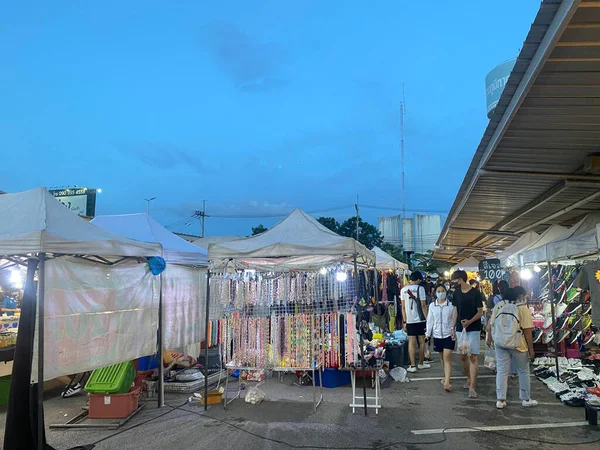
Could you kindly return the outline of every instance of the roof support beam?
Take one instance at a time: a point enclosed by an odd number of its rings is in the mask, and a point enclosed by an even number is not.
[[[521,229],[517,231],[522,233],[527,231],[539,225],[545,224],[554,219],[559,217],[564,214],[570,211],[578,208],[582,206],[599,197],[600,197],[600,190],[556,212]]]
[[[492,236],[499,236],[506,237],[504,236],[512,237],[516,236],[515,233],[506,231],[494,230],[479,229],[473,228],[451,227],[449,228],[454,231],[475,232],[483,233]]]
[[[598,183],[600,186],[600,176],[593,175],[566,173],[539,172],[525,171],[495,170],[481,169],[480,173],[482,175],[510,177],[530,177],[550,179],[565,180],[569,181],[571,186],[577,186],[580,184],[576,181],[591,183]]]
[[[581,2],[580,0],[563,0],[558,9],[517,88],[512,97],[493,135],[484,151],[476,170],[460,200],[448,218],[437,243],[440,244],[445,238],[449,230],[449,225],[453,223],[467,201],[480,176],[480,171],[488,162],[515,115],[541,70],[577,9]]]

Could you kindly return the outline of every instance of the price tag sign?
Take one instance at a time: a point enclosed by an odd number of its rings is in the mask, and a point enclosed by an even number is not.
[[[503,275],[503,272],[500,261],[499,259],[486,259],[479,262],[479,274],[482,279],[486,279],[492,282],[501,279]]]

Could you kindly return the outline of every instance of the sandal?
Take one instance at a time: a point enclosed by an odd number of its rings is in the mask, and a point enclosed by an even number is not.
[[[452,392],[452,385],[450,384],[448,385],[444,385],[444,390],[447,392]]]
[[[478,396],[476,392],[477,391],[471,390],[469,390],[468,398],[473,399],[479,398],[478,397]]]
[[[470,390],[471,385],[470,381],[467,381],[463,387],[463,389],[468,389]]]

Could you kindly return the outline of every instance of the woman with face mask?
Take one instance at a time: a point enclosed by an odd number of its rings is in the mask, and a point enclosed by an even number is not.
[[[456,337],[455,332],[457,316],[456,308],[452,304],[447,298],[447,288],[443,285],[438,285],[435,290],[436,301],[430,305],[427,320],[426,337],[429,338],[433,337],[434,351],[440,353],[440,357],[444,371],[444,378],[442,381],[444,388],[449,393],[452,389],[450,382],[452,366],[452,355],[455,348]]]

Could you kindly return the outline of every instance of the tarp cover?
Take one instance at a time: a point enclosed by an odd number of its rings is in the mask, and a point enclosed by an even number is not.
[[[477,272],[479,269],[479,261],[477,260],[473,257],[470,257],[465,260],[453,266],[451,269],[452,272],[458,270],[464,270],[470,272]]]
[[[220,244],[236,240],[243,239],[243,236],[208,236],[206,237],[197,239],[192,242],[192,244],[204,249],[207,250],[210,244]]]
[[[530,246],[539,239],[540,235],[532,231],[529,231],[521,236],[510,246],[503,251],[500,259],[502,267],[516,267],[520,266],[519,254]]]
[[[268,262],[270,258],[275,258],[272,265],[283,268],[312,269],[331,262],[331,257],[351,263],[356,252],[359,264],[375,264],[375,254],[354,239],[340,236],[322,225],[316,220],[299,209],[295,209],[289,216],[269,230],[259,235],[230,242],[209,245],[209,260],[214,261],[234,259],[243,260],[250,268],[253,259],[260,259],[261,263]],[[309,263],[294,261],[294,258],[311,256]],[[327,257],[320,261],[316,257],[321,255]]]
[[[19,255],[43,252],[69,254],[80,254],[110,256],[161,256],[160,245],[135,241],[106,231],[85,221],[57,200],[43,188],[36,188],[31,190],[18,193],[0,195],[0,251],[0,255]]]
[[[156,353],[158,321],[159,278],[151,274],[147,264],[129,260],[113,266],[99,264],[68,257],[47,260],[45,271],[45,286],[44,379],[49,380],[61,376],[87,371]],[[37,342],[36,338],[32,369],[33,382],[37,382]]]
[[[597,254],[600,248],[600,244],[597,238],[597,225],[600,224],[600,213],[590,213],[581,221],[571,235],[566,239],[552,242],[548,244],[548,258],[552,261],[558,261],[564,259],[580,258],[589,255],[593,255]]]
[[[405,270],[408,270],[408,265],[397,260],[392,256],[387,253],[380,248],[376,246],[372,249],[376,256],[376,268],[379,269]]]
[[[207,251],[182,239],[162,226],[147,213],[141,213],[137,214],[115,215],[106,215],[98,216],[90,222],[105,230],[128,238],[146,242],[161,243],[163,250],[163,258],[169,263],[176,264],[207,265]]]
[[[565,236],[569,234],[568,228],[560,225],[555,224],[552,225],[542,233],[538,239],[527,248],[523,250],[519,253],[519,260],[521,254],[523,257],[523,263],[540,262],[546,262],[546,245],[555,240]]]

